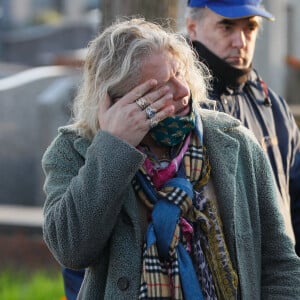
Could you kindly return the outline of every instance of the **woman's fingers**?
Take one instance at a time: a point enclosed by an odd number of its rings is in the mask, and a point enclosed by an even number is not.
[[[149,118],[146,112],[146,116],[148,119],[147,123],[148,129],[150,129],[154,127],[161,121],[170,116],[174,114],[175,108],[173,105],[169,105],[164,107],[160,110],[156,112],[156,110],[155,109],[153,110],[155,113],[150,117]]]
[[[149,92],[145,94],[141,97],[136,100],[135,102],[143,111],[147,106],[151,105],[153,108],[155,103],[157,103],[157,105],[155,105],[155,109],[159,110],[162,104],[167,104],[164,102],[169,101],[172,99],[172,95],[169,91],[169,87],[168,86],[164,86],[157,89]]]
[[[157,125],[157,123],[174,113],[175,108],[172,102],[173,96],[169,91],[169,86],[164,86],[156,89],[157,80],[149,80],[133,89],[133,90],[113,103],[108,95],[106,97],[100,104],[98,114],[99,125],[101,129],[109,132],[135,146],[138,145],[151,128]]]
[[[107,94],[104,100],[100,102],[98,110],[98,120],[101,121],[99,120],[103,119],[104,114],[108,111],[111,106],[111,100],[108,94]],[[101,125],[100,123],[99,125]]]
[[[159,100],[166,95],[169,91],[169,87],[167,86],[163,86],[159,88],[155,88],[157,84],[157,82],[154,78],[143,83],[136,87],[127,94],[118,100],[119,105],[122,105],[134,103],[142,110],[143,110],[148,106]]]
[[[172,104],[173,96],[172,94],[168,92],[168,93],[161,96],[154,101],[152,101],[152,102],[149,106],[156,111],[160,111],[171,105],[173,107],[175,106]]]
[[[151,79],[139,85],[133,89],[119,100],[118,99],[118,103],[120,101],[124,104],[129,104],[134,102],[151,90],[156,87],[157,83],[158,82],[154,79]]]

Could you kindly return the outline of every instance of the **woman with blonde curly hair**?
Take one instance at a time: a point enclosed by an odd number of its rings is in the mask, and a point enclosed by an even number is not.
[[[63,266],[73,269],[85,269],[85,276],[77,299],[261,299],[281,299],[283,281],[285,290],[290,296],[295,290],[295,277],[299,278],[299,260],[293,251],[293,245],[286,235],[277,204],[277,195],[269,165],[262,151],[250,133],[236,120],[224,114],[199,109],[199,101],[208,101],[207,94],[209,75],[204,66],[200,64],[183,37],[142,19],[115,22],[90,43],[83,74],[83,80],[74,104],[74,123],[59,129],[59,134],[45,152],[42,163],[46,175],[45,190],[47,197],[44,208],[44,238],[51,252]]]
[[[190,89],[195,103],[206,100],[207,94],[207,83],[205,80],[208,74],[201,63],[194,59],[194,53],[187,45],[183,36],[175,33],[170,34],[160,28],[156,25],[139,19],[123,22],[121,27],[119,23],[112,26],[107,29],[90,43],[85,65],[82,84],[76,99],[74,109],[76,125],[84,135],[92,137],[96,134],[99,128],[98,113],[98,107],[100,102],[105,101],[107,94],[113,100],[120,98],[128,93],[142,81],[140,75],[143,68],[150,56],[154,53],[159,53],[167,49],[173,55],[178,59],[178,64],[181,64],[177,68],[185,78]],[[143,96],[145,87],[141,92],[138,90],[137,95]],[[146,88],[152,87],[150,82]],[[134,38],[134,42],[130,40]]]

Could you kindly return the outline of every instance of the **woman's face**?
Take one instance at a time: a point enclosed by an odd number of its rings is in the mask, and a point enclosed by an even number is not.
[[[188,114],[190,109],[189,103],[190,95],[190,90],[185,78],[185,72],[183,64],[172,54],[168,51],[164,51],[162,52],[157,52],[152,54],[146,58],[142,65],[140,77],[140,83],[144,82],[150,79],[156,79],[158,83],[156,89],[165,85],[169,87],[170,91],[173,95],[173,104],[175,108],[175,115],[180,116],[184,116]]]

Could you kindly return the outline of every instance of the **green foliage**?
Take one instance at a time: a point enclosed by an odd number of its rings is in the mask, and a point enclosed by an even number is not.
[[[3,300],[62,300],[64,296],[63,280],[60,271],[49,271],[43,270],[31,272],[6,270],[7,271],[1,271],[0,276],[0,299]]]

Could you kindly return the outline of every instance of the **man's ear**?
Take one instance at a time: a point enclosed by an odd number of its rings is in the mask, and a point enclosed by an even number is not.
[[[196,39],[196,21],[194,19],[188,18],[186,20],[186,27],[189,38],[192,40]]]

